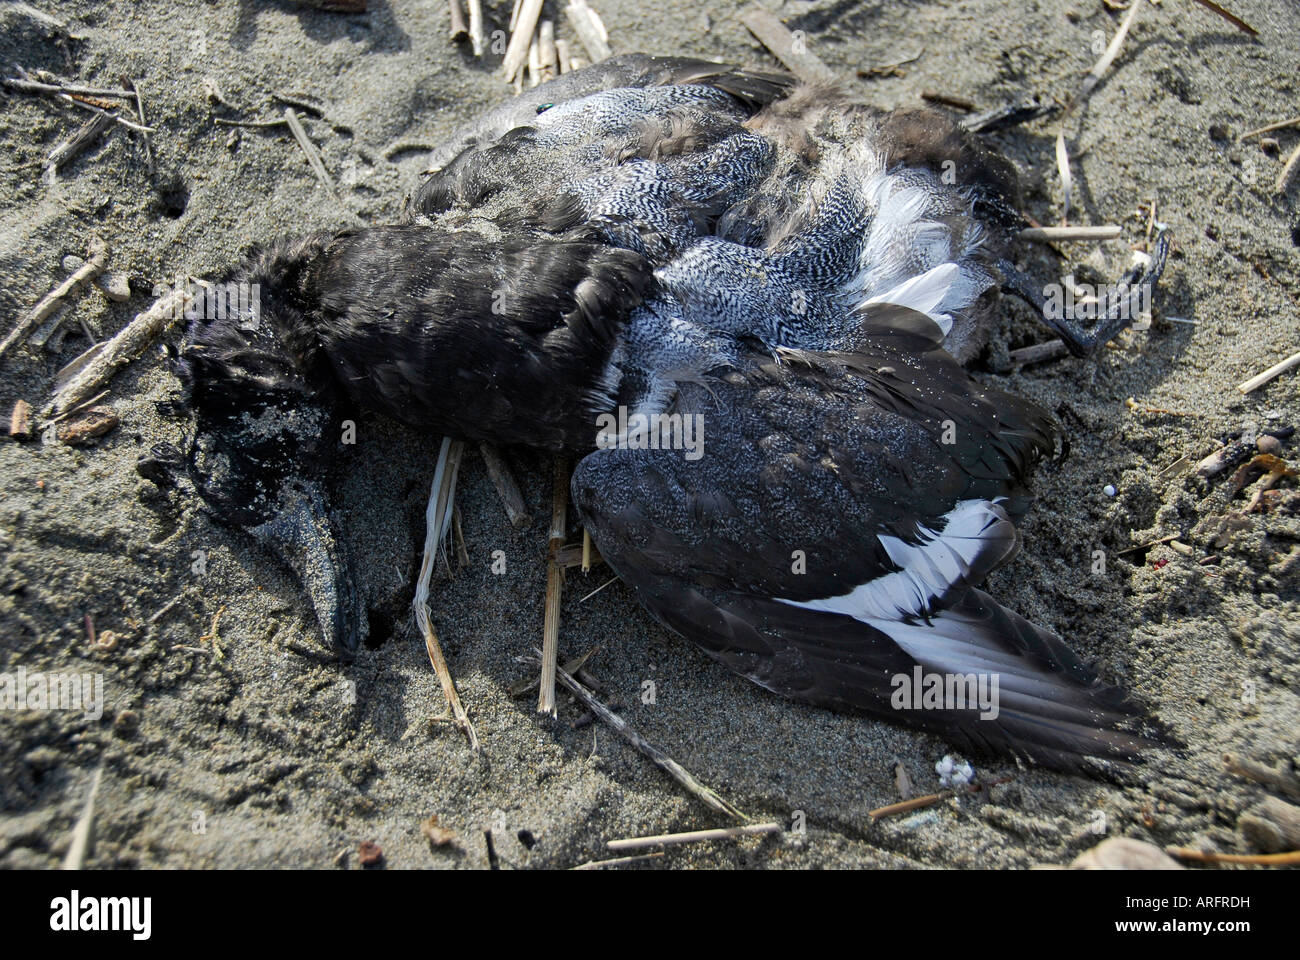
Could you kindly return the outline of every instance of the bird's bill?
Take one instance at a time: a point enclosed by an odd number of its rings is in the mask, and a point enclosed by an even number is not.
[[[368,626],[347,555],[321,489],[313,483],[298,481],[285,487],[276,513],[271,519],[248,530],[254,537],[274,551],[295,573],[309,596],[324,640],[330,643],[341,659],[350,662],[368,634]]]

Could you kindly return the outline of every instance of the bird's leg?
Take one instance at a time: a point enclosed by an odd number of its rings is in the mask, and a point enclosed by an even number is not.
[[[1056,333],[1075,356],[1089,356],[1131,324],[1136,317],[1137,305],[1149,299],[1151,291],[1163,272],[1169,249],[1168,232],[1162,229],[1156,236],[1153,251],[1148,260],[1134,266],[1098,304],[1095,311],[1098,318],[1098,324],[1089,331],[1060,304],[1049,303],[1042,290],[1006,259],[999,261],[997,266],[1002,275],[1002,290],[1022,299],[1036,310],[1044,323]]]
[[[960,121],[960,126],[973,133],[986,133],[1008,129],[1020,125],[1057,113],[1060,109],[1059,105],[1045,95],[1034,94],[978,114],[969,115]]]

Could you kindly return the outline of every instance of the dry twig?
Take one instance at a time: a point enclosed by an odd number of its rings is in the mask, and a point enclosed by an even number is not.
[[[583,0],[573,0],[566,8],[566,16],[587,52],[590,62],[594,63],[608,58],[612,51],[608,44],[608,38],[596,12]]]
[[[758,6],[751,6],[742,13],[741,20],[746,27],[777,59],[802,81],[809,83],[825,83],[835,80],[835,73],[823,62],[808,50],[805,43],[795,37],[774,14]]]
[[[723,828],[630,838],[607,841],[606,846],[612,852],[620,852],[643,849],[649,847],[674,845],[759,835],[780,834],[783,829],[782,824],[775,822],[752,824],[737,827]]]
[[[27,337],[38,326],[57,311],[67,306],[70,300],[76,296],[95,278],[105,271],[110,255],[108,245],[100,237],[93,237],[90,242],[87,260],[62,283],[39,301],[0,345],[0,359],[17,342]]]
[[[549,538],[541,672],[538,713],[556,715],[555,694],[555,675],[558,650],[558,633],[563,580],[563,569],[555,556],[563,546],[567,524],[567,507],[569,476],[567,461],[558,457],[555,462],[551,528]]]
[[[86,364],[57,391],[42,415],[46,418],[63,414],[82,404],[93,393],[101,389],[121,367],[138,357],[153,339],[182,316],[193,294],[190,290],[179,288],[161,297],[147,310],[139,314],[116,335],[102,346]]]
[[[1300,365],[1300,352],[1296,352],[1258,375],[1240,383],[1237,388],[1241,394],[1248,394],[1261,387],[1282,374]]]

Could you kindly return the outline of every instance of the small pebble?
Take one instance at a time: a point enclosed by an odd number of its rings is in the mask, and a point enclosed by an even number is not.
[[[1267,155],[1274,158],[1280,154],[1280,145],[1277,139],[1270,137],[1264,137],[1259,140],[1259,145],[1262,151]]]
[[[1103,489],[1103,493],[1108,497],[1115,497],[1117,494],[1116,486],[1108,484]]]
[[[57,435],[59,441],[70,446],[85,446],[108,433],[119,424],[120,420],[112,408],[104,406],[95,406],[59,425]]]
[[[84,258],[74,255],[67,255],[62,258],[62,267],[67,273],[72,273],[81,268],[85,262]]]
[[[358,859],[362,867],[367,868],[380,865],[384,862],[384,856],[382,850],[377,843],[366,841],[359,844],[358,849]]]
[[[110,299],[116,302],[123,302],[130,299],[131,293],[128,276],[124,273],[115,273],[101,276],[96,280],[99,286]]]
[[[133,737],[139,726],[139,715],[133,710],[127,709],[119,712],[114,720],[113,731],[116,736],[123,738]]]
[[[442,847],[452,843],[456,840],[456,832],[440,825],[436,814],[421,822],[421,833],[432,846]]]
[[[1077,857],[1070,865],[1071,870],[1181,870],[1185,868],[1154,844],[1126,837],[1111,837]]]
[[[1257,438],[1256,445],[1260,453],[1278,456],[1282,451],[1282,442],[1276,437],[1266,434]]]

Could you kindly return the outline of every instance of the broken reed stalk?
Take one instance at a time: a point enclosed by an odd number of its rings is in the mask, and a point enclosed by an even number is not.
[[[623,839],[607,841],[606,846],[611,852],[623,852],[644,849],[648,847],[663,846],[692,843],[759,835],[780,834],[784,828],[777,821],[736,827],[712,829]]]
[[[555,458],[554,483],[551,524],[548,549],[547,578],[543,632],[542,658],[537,712],[556,716],[555,687],[560,609],[563,583],[563,570],[556,555],[563,546],[567,524],[567,507],[569,476],[567,461],[563,458]]]
[[[523,0],[517,21],[506,50],[503,61],[502,72],[507,82],[513,81],[527,59],[528,53],[541,11],[543,0]]]
[[[462,528],[461,517],[461,513],[458,506],[453,508],[453,527],[455,536],[458,559],[458,563],[460,567],[468,566],[470,559]]]
[[[924,100],[967,112],[973,112],[976,105],[968,99],[931,90],[923,90],[920,97]]]
[[[1236,387],[1241,394],[1248,394],[1261,387],[1282,374],[1300,365],[1300,352],[1296,352],[1290,356],[1256,376],[1241,383]]]
[[[9,433],[10,438],[28,438],[31,434],[31,405],[20,397],[15,402],[10,414]]]
[[[520,490],[504,459],[496,446],[487,442],[480,442],[479,447],[487,471],[505,510],[508,520],[513,528],[520,529],[527,526],[531,521]]]
[[[698,781],[690,772],[670,758],[663,750],[648,741],[625,721],[607,707],[565,670],[559,669],[556,679],[583,702],[585,707],[599,719],[611,727],[691,793],[712,809],[743,822],[749,819],[746,815],[711,789]]]
[[[1061,358],[1069,354],[1068,349],[1062,340],[1054,339],[1045,342],[1011,350],[1008,354],[1009,361],[1015,365],[1025,365],[1044,362]]]
[[[797,39],[774,14],[758,6],[751,6],[742,13],[741,20],[747,29],[786,67],[801,80],[807,83],[824,83],[834,81],[835,73],[823,62],[808,50],[805,42]]]
[[[1276,122],[1245,132],[1238,137],[1238,142],[1244,141],[1250,138],[1294,126],[1300,126],[1300,115],[1299,116]]]
[[[1289,156],[1275,183],[1275,192],[1280,195],[1286,193],[1290,183],[1300,165],[1300,143],[1295,148]]]
[[[287,125],[287,121],[283,118],[263,121],[232,119],[217,117],[213,119],[213,123],[217,125],[252,128],[275,128]]]
[[[138,120],[142,126],[147,126],[146,114],[140,89],[140,81],[127,79],[124,83],[134,95]],[[146,172],[152,176],[156,168],[156,155],[151,134],[145,133],[141,135],[145,145],[146,157]]]
[[[174,322],[183,316],[194,292],[183,287],[172,291],[160,298],[147,310],[139,314],[110,340],[105,342],[91,360],[87,363],[57,391],[42,415],[47,418],[64,414],[104,387],[119,369],[140,355],[151,342]]]
[[[541,81],[541,61],[539,37],[535,34],[530,42],[527,61],[528,87],[537,87]]]
[[[540,80],[546,82],[558,75],[557,62],[557,51],[555,39],[554,22],[550,20],[544,20],[540,22],[538,42],[539,52]]]
[[[134,100],[134,94],[127,91],[114,90],[58,84],[37,83],[25,77],[20,79],[6,78],[0,81],[0,85],[23,92],[51,96],[63,102],[93,113],[134,131],[147,134],[155,132],[153,128],[129,120],[78,97],[104,96],[130,100]]]
[[[471,48],[475,56],[482,57],[486,47],[486,41],[481,0],[467,0],[467,8],[469,21],[468,26],[469,36],[471,43]]]
[[[427,654],[441,685],[453,720],[466,736],[473,751],[481,752],[479,741],[455,688],[455,684],[430,617],[427,603],[430,584],[439,545],[447,534],[450,525],[456,480],[463,453],[463,442],[444,437],[441,444],[426,514],[426,534],[423,559],[412,605],[424,640]]]
[[[566,16],[586,51],[590,62],[594,63],[608,58],[612,52],[595,11],[583,0],[574,0],[565,8]]]
[[[1242,31],[1251,36],[1258,36],[1258,31],[1250,25],[1225,9],[1213,0],[1193,0],[1198,4],[1215,13]]]
[[[584,526],[583,531],[582,553],[581,568],[584,574],[589,573],[592,565],[592,541],[588,530]]]
[[[1100,59],[1089,72],[1082,82],[1075,96],[1066,109],[1066,114],[1072,112],[1076,105],[1085,100],[1107,72],[1117,57],[1131,27],[1144,3],[1140,0],[1134,0],[1125,18]]]
[[[98,237],[91,237],[86,262],[34,306],[0,345],[0,359],[16,343],[26,338],[43,322],[58,310],[63,308],[93,280],[104,272],[109,261],[110,251],[105,241]]]
[[[1063,131],[1058,133],[1055,145],[1055,153],[1062,190],[1062,212],[1061,223],[1063,227],[1068,223],[1073,182],[1071,169]]]
[[[620,866],[636,862],[660,859],[666,855],[662,850],[651,853],[596,861],[588,861],[570,869],[576,871],[597,870],[607,867]]]
[[[1262,784],[1291,797],[1300,799],[1300,777],[1287,768],[1285,761],[1278,767],[1270,767],[1256,761],[1230,754],[1225,754],[1223,760],[1225,767],[1230,773]]]
[[[308,137],[306,132],[292,107],[286,107],[284,111],[284,118],[296,140],[303,151],[314,174],[334,199],[339,200],[333,183],[324,165],[318,150]]]
[[[581,656],[568,661],[563,665],[562,669],[571,675],[576,675],[582,672],[586,664],[600,649],[597,645]],[[528,693],[539,686],[540,679],[537,675],[517,682],[508,688],[508,693],[513,699]]]
[[[1254,865],[1261,866],[1277,866],[1300,865],[1300,851],[1293,851],[1270,854],[1252,854],[1246,855],[1205,852],[1194,849],[1171,846],[1165,848],[1165,852],[1176,858],[1198,862]]]
[[[111,114],[100,114],[85,123],[71,135],[51,149],[47,155],[44,170],[46,178],[52,182],[58,170],[87,149],[113,125]]]
[[[448,0],[449,16],[449,38],[454,42],[467,39],[469,34],[463,13],[460,6],[460,0]]]
[[[73,836],[63,862],[63,870],[83,870],[86,858],[93,844],[95,811],[95,806],[104,768],[102,762],[94,774],[83,810],[74,829]]]
[[[1098,226],[1073,226],[1033,227],[1022,229],[1017,235],[1020,240],[1047,243],[1062,241],[1100,241],[1118,238],[1123,231],[1119,225],[1100,225]]]
[[[9,88],[24,92],[58,95],[78,94],[86,96],[115,98],[126,100],[134,100],[134,92],[124,90],[58,83],[43,83],[27,79],[5,78],[0,83]]]
[[[578,603],[583,603],[615,582],[619,579],[617,576],[611,578],[591,592],[580,599]]]

